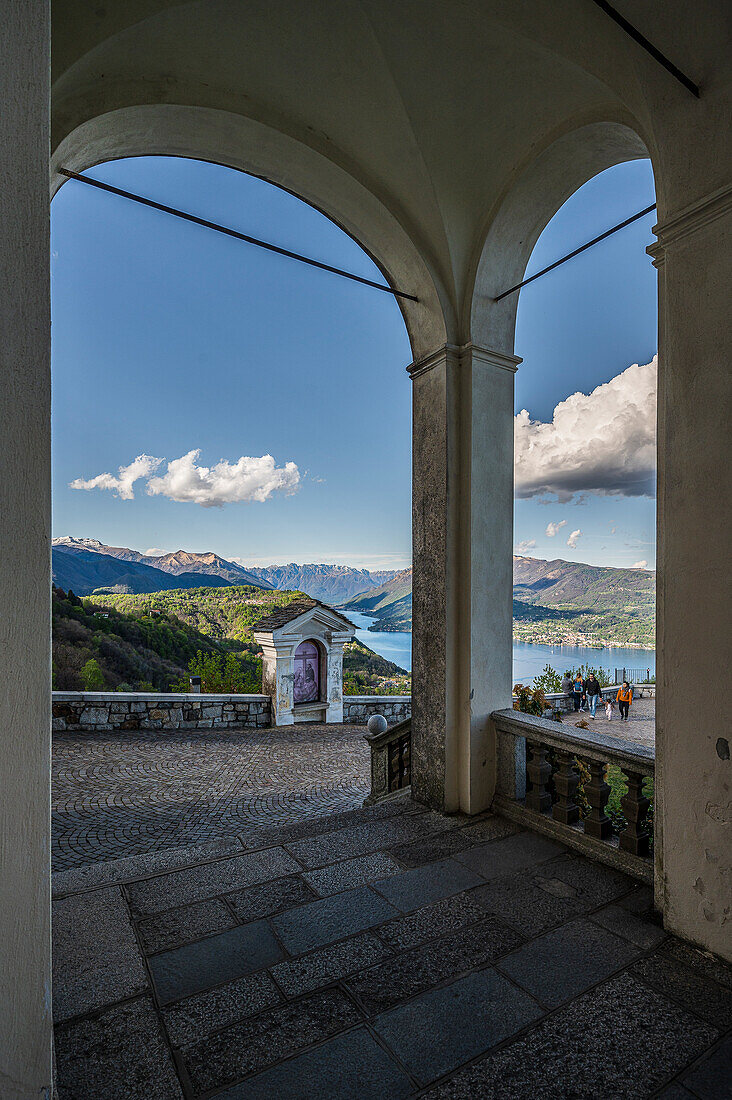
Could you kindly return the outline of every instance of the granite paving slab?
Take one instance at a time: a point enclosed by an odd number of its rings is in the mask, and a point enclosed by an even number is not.
[[[299,958],[282,962],[273,967],[271,972],[279,986],[288,997],[293,997],[326,985],[382,960],[392,953],[373,933],[366,932],[350,939],[315,951]]]
[[[527,943],[501,960],[499,968],[543,1004],[553,1007],[560,1005],[639,957],[642,951],[634,945],[585,919],[578,919]]]
[[[163,1011],[163,1019],[173,1046],[193,1045],[207,1035],[227,1027],[242,1019],[274,1006],[282,999],[273,981],[265,970],[236,980],[178,1002]]]
[[[277,963],[285,956],[265,919],[245,925],[240,925],[230,930],[151,957],[149,967],[160,1003],[164,1004],[180,999]]]
[[[285,1100],[325,1100],[336,1097],[340,1100],[403,1100],[414,1092],[411,1081],[367,1031],[360,1028],[334,1038],[318,1047],[267,1070],[217,1095],[216,1100]]]
[[[287,850],[308,869],[317,869],[332,863],[393,846],[409,838],[413,835],[399,818],[361,824],[333,832],[328,832],[320,836],[287,844]]]
[[[718,982],[681,963],[678,959],[668,955],[661,948],[655,955],[641,961],[634,969],[634,973],[642,982],[680,1004],[714,1026],[724,1029],[732,1026],[732,997],[729,990]]]
[[[644,950],[649,950],[663,941],[666,937],[664,930],[659,924],[649,920],[645,920],[626,910],[616,905],[610,905],[592,914],[591,919],[614,933],[623,937]]]
[[[471,897],[488,911],[499,915],[527,935],[537,935],[556,925],[581,914],[585,909],[577,898],[569,894],[559,896],[535,884],[534,880],[535,870],[531,869],[496,878],[472,892]]]
[[[55,1035],[55,1047],[59,1094],[59,1100],[176,1100],[182,1100],[183,1095],[150,998],[144,997],[109,1009],[96,1017],[57,1027]]]
[[[473,871],[451,859],[445,859],[406,871],[394,876],[374,883],[372,887],[399,909],[406,913],[421,907],[426,904],[461,892],[481,884],[484,880]]]
[[[479,872],[484,879],[491,879],[541,863],[565,852],[564,847],[537,834],[524,832],[488,842],[458,854],[454,858],[474,871]]]
[[[402,870],[398,862],[389,855],[379,852],[339,862],[318,870],[303,873],[302,877],[317,895],[324,897],[398,873]]]
[[[728,1100],[732,1094],[732,1036],[728,1035],[711,1051],[702,1058],[693,1069],[682,1078],[682,1084],[701,1100]]]
[[[122,894],[118,887],[107,887],[88,894],[69,897],[53,902],[53,1015],[57,1023],[146,991],[148,987],[147,976]]]
[[[227,902],[233,909],[238,919],[244,923],[282,911],[314,900],[317,895],[303,880],[300,876],[290,876],[258,884],[232,894],[227,895]]]
[[[635,885],[634,880],[620,872],[579,855],[567,855],[548,865],[536,868],[534,880],[536,885],[549,891],[554,890],[563,897],[567,889],[586,909],[593,909],[613,901],[632,890]]]
[[[447,857],[468,847],[471,842],[464,834],[464,830],[450,829],[429,836],[423,839],[395,847],[391,849],[391,853],[405,868],[411,868]]]
[[[137,931],[145,953],[151,954],[172,949],[194,940],[226,930],[234,926],[236,922],[227,906],[220,899],[209,899],[189,906],[168,911],[153,917],[145,918],[137,922]]]
[[[461,835],[472,845],[478,844],[516,834],[521,831],[518,825],[506,819],[494,815],[490,815],[477,822],[464,825],[461,829]]]
[[[425,1085],[504,1040],[542,1015],[542,1010],[530,996],[514,986],[494,970],[489,969],[469,975],[441,988],[425,993],[406,1004],[377,1017],[373,1026],[382,1039],[421,1084]]]
[[[552,1100],[595,1100],[638,1100],[649,1096],[675,1073],[714,1042],[717,1032],[635,980],[628,972],[579,997],[576,1001],[531,1028],[525,1035],[426,1093],[423,1100],[527,1100],[551,1094]]]
[[[272,924],[286,949],[291,955],[300,955],[338,940],[343,939],[382,923],[397,914],[397,910],[382,897],[367,886],[362,886],[340,894],[291,909],[272,918]]]
[[[408,914],[389,921],[378,928],[378,936],[395,951],[412,948],[446,933],[485,918],[485,910],[476,900],[477,891],[463,892],[419,908]]]
[[[476,968],[484,967],[516,946],[521,940],[520,935],[495,918],[489,918],[446,936],[442,939],[394,958],[383,964],[361,972],[348,980],[347,985],[369,1015],[375,1015],[442,982]]]
[[[195,902],[212,896],[229,893],[250,885],[281,877],[302,870],[297,862],[281,848],[273,847],[174,872],[132,884],[126,887],[131,906],[137,915],[146,916]]]
[[[360,1022],[356,1009],[341,990],[327,990],[267,1011],[217,1033],[183,1050],[183,1057],[194,1091],[198,1093],[228,1085],[351,1027]]]
[[[664,944],[659,953],[665,958],[679,962],[706,977],[732,990],[732,965],[709,953],[684,942],[674,937],[670,937]]]

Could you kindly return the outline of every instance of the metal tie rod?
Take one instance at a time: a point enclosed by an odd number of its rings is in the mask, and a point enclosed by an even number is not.
[[[303,255],[180,210],[102,182],[64,168],[60,167],[57,172],[69,178],[106,192],[117,195],[142,205],[168,214],[285,257],[292,259],[401,298],[416,302],[420,299],[416,296],[396,289]]]
[[[493,300],[497,302],[534,281],[597,244],[656,209],[656,202],[645,208],[559,259],[540,271],[496,296]]]
[[[596,5],[651,56],[660,64],[696,98],[700,98],[700,88],[675,65],[611,5],[604,0],[592,0]]]

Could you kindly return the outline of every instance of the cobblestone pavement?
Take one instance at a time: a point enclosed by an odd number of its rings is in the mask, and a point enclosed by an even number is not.
[[[147,731],[53,734],[52,854],[54,871],[152,851],[205,843],[216,838],[250,834],[269,826],[286,825],[311,817],[360,806],[369,789],[369,750],[363,739],[364,728],[351,725],[302,725],[281,729],[244,729],[237,731]]]
[[[732,969],[665,933],[651,909],[651,891],[633,880],[495,816],[443,818],[403,798],[261,831],[258,843],[209,842],[195,850],[161,851],[54,874],[54,1009],[59,1100],[403,1100],[531,1100],[544,1095],[560,1100],[728,1098],[732,1049]]]

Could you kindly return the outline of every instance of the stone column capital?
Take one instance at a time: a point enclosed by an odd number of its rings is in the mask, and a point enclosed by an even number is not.
[[[406,369],[413,381],[441,364],[458,365],[470,359],[471,364],[491,366],[515,373],[519,365],[522,361],[520,357],[493,349],[489,349],[472,343],[467,343],[463,345],[445,344],[410,364]]]
[[[663,264],[667,250],[675,244],[729,214],[732,210],[732,185],[726,185],[690,204],[670,216],[662,223],[658,223],[652,228],[658,239],[656,243],[647,247],[646,251],[657,268]]]

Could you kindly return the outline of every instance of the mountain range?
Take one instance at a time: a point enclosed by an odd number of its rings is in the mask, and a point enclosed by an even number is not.
[[[392,570],[370,571],[342,565],[316,564],[254,567],[247,569],[212,552],[195,553],[184,550],[152,557],[128,548],[109,546],[95,539],[64,536],[53,539],[53,580],[57,586],[81,596],[100,591],[132,594],[204,586],[248,585],[267,590],[298,590],[329,604],[340,605],[360,593],[380,586],[396,574]]]

